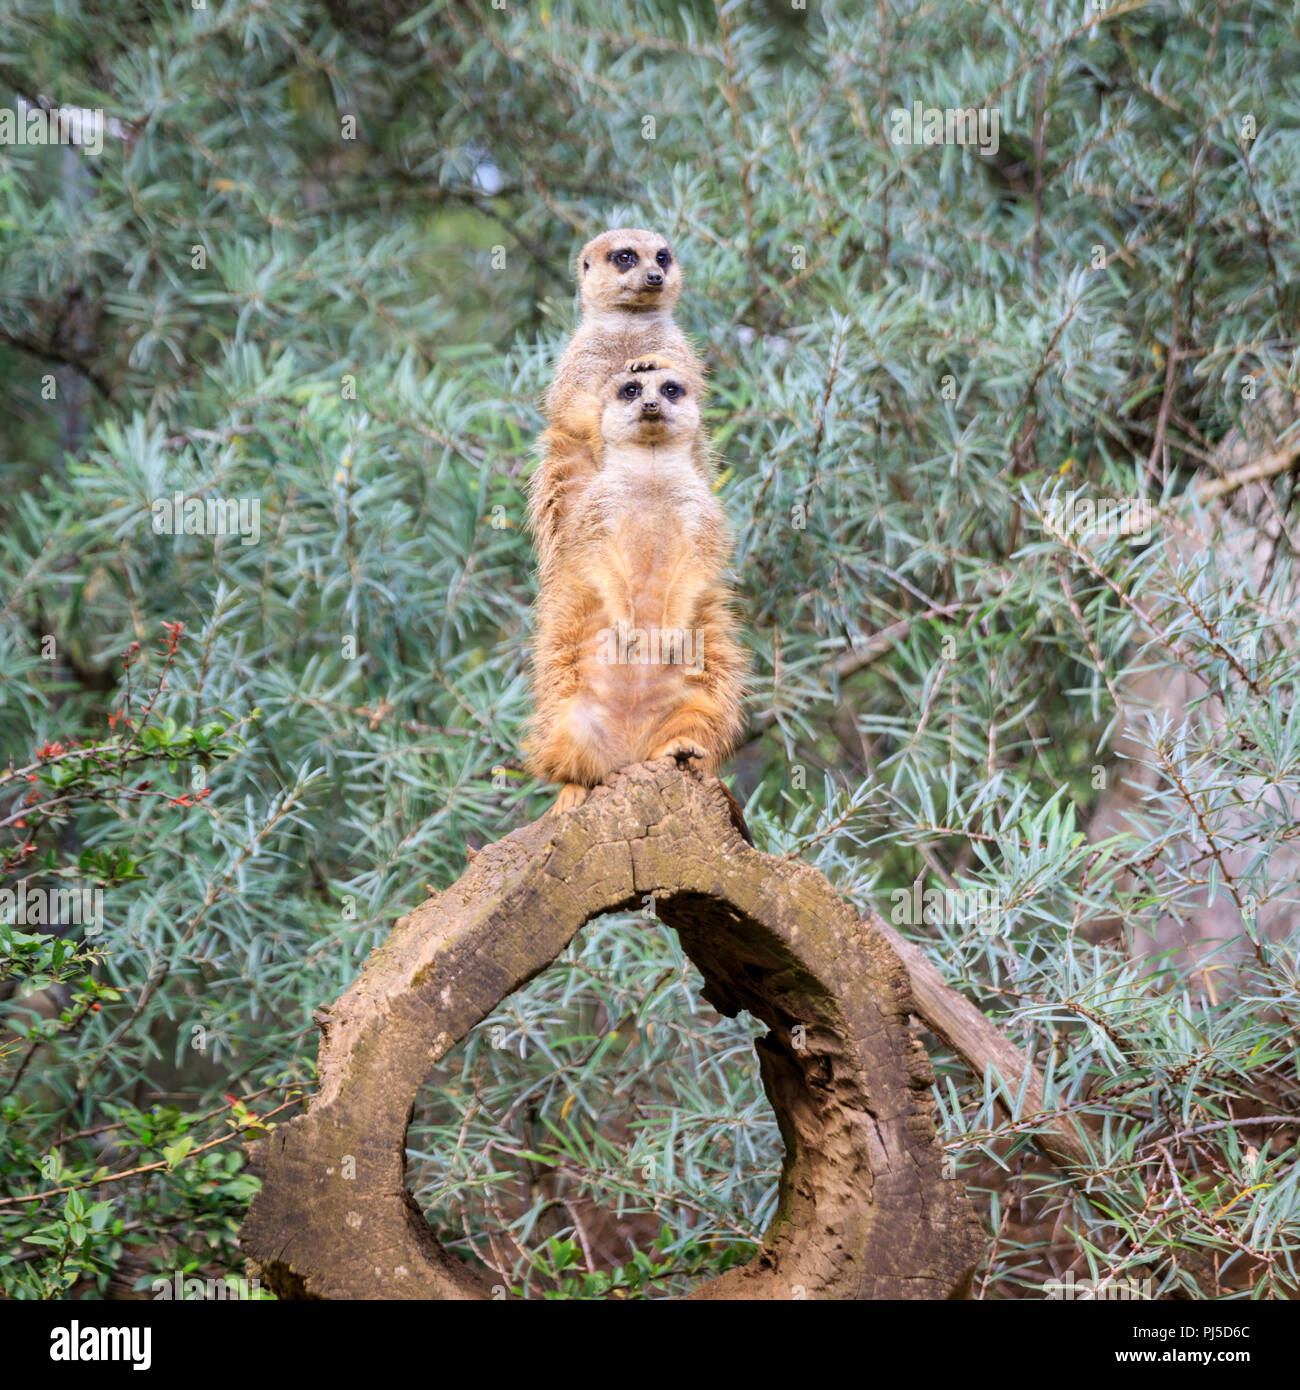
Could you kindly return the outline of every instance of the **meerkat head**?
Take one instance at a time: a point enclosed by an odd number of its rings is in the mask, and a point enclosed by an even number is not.
[[[602,312],[616,310],[639,312],[670,309],[679,295],[682,285],[682,273],[666,239],[658,234],[644,229],[614,229],[603,232],[584,246],[578,258],[577,275],[583,311]]]
[[[601,422],[603,439],[607,445],[643,444],[670,445],[686,443],[694,438],[701,421],[698,379],[666,359],[660,358],[637,363],[632,369],[614,373],[606,388]]]

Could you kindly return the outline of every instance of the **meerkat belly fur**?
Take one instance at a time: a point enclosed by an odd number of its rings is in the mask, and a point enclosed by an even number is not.
[[[611,377],[602,396],[600,470],[573,496],[555,535],[557,562],[539,598],[535,674],[536,707],[528,766],[536,774],[565,784],[554,809],[561,811],[581,803],[590,787],[626,764],[670,756],[699,759],[705,770],[714,771],[738,736],[745,667],[724,574],[731,547],[725,519],[696,453],[701,426],[693,375],[664,357],[646,359]]]
[[[529,519],[538,549],[541,578],[545,584],[555,561],[555,537],[571,501],[599,467],[604,387],[612,373],[651,353],[662,354],[674,363],[698,401],[703,395],[703,367],[671,314],[683,284],[682,270],[665,238],[645,229],[612,229],[585,244],[576,263],[582,317],[559,362],[544,404],[548,427],[539,440],[541,458],[529,485]],[[707,469],[708,443],[702,430],[695,446],[701,467]]]

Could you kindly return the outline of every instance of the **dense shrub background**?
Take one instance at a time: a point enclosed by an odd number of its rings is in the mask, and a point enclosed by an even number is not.
[[[713,428],[756,676],[749,735],[732,774],[762,848],[815,862],[854,903],[890,914],[894,889],[975,885],[997,898],[993,916],[902,925],[1046,1070],[1054,1106],[1095,1117],[1096,1164],[1069,1176],[1047,1167],[986,1084],[932,1037],[947,1142],[989,1225],[982,1297],[1035,1296],[1066,1269],[1197,1295],[1295,1292],[1296,1128],[1296,1097],[1297,511],[1290,472],[1197,502],[1215,473],[1295,452],[1300,21],[1286,0],[822,4],[428,4],[210,2],[206,7],[11,0],[0,17],[0,98],[102,107],[117,123],[98,159],[72,149],[0,147],[0,379],[4,384],[0,575],[0,842],[7,884],[94,883],[106,892],[102,934],[3,927],[0,1281],[22,1298],[144,1287],[160,1274],[240,1272],[233,1237],[252,1188],[237,1138],[294,1111],[313,1076],[313,1010],[341,992],[395,917],[462,872],[466,846],[496,838],[549,804],[519,768],[533,581],[522,499],[545,381],[573,315],[569,261],[583,239],[610,224],[662,229],[687,269],[679,319],[708,354]],[[668,1292],[749,1252],[770,1216],[781,1150],[748,1044],[753,1026],[709,1013],[671,934],[639,920],[608,919],[473,1035],[434,1076],[411,1133],[411,1180],[441,1237],[534,1295]],[[1042,524],[1046,499],[1072,489],[1160,505],[1152,541],[1081,540]],[[913,103],[999,109],[998,153],[890,143],[888,112]],[[150,506],[175,494],[258,501],[260,538],[155,535]],[[1207,902],[1241,939],[1200,960],[1157,952],[1204,921]],[[1094,813],[1127,775],[1146,790],[1103,836]],[[1185,691],[1148,724],[1137,693]]]

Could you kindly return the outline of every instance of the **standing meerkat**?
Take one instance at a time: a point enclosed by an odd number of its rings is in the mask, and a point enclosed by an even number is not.
[[[665,237],[645,229],[612,229],[602,233],[583,246],[576,265],[582,317],[559,362],[544,405],[548,427],[539,440],[542,456],[529,484],[529,522],[537,544],[542,582],[546,582],[552,567],[555,534],[571,498],[600,467],[603,389],[611,374],[650,354],[662,354],[677,366],[697,403],[703,400],[703,366],[671,314],[684,282],[681,269]],[[707,474],[710,465],[707,438],[701,429],[695,447],[699,467]]]
[[[624,765],[666,757],[697,758],[710,773],[731,750],[742,727],[740,704],[747,665],[736,632],[724,570],[731,550],[725,517],[695,454],[701,433],[698,374],[658,355],[612,375],[601,394],[600,468],[573,494],[553,533],[552,567],[540,587],[534,669],[535,713],[531,728],[528,770],[563,786],[554,808],[559,813],[581,804],[590,788]]]

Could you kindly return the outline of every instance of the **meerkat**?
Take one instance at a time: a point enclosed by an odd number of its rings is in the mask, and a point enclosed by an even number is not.
[[[553,565],[540,590],[534,669],[535,708],[528,759],[529,771],[564,786],[553,809],[557,814],[582,804],[590,788],[624,765],[667,757],[696,760],[710,773],[731,750],[740,731],[745,668],[724,571],[732,549],[723,511],[695,457],[701,428],[698,374],[660,355],[613,374],[600,395],[600,466],[570,498],[553,534]]]
[[[558,364],[544,404],[548,427],[539,440],[541,458],[529,485],[529,522],[537,544],[542,582],[547,582],[553,562],[555,536],[571,497],[600,466],[603,389],[611,374],[650,354],[661,354],[673,362],[697,404],[703,400],[704,367],[671,315],[683,284],[682,270],[665,237],[645,229],[612,229],[602,233],[583,246],[576,265],[582,317]],[[710,466],[707,436],[701,430],[695,446],[698,467],[707,475]]]

